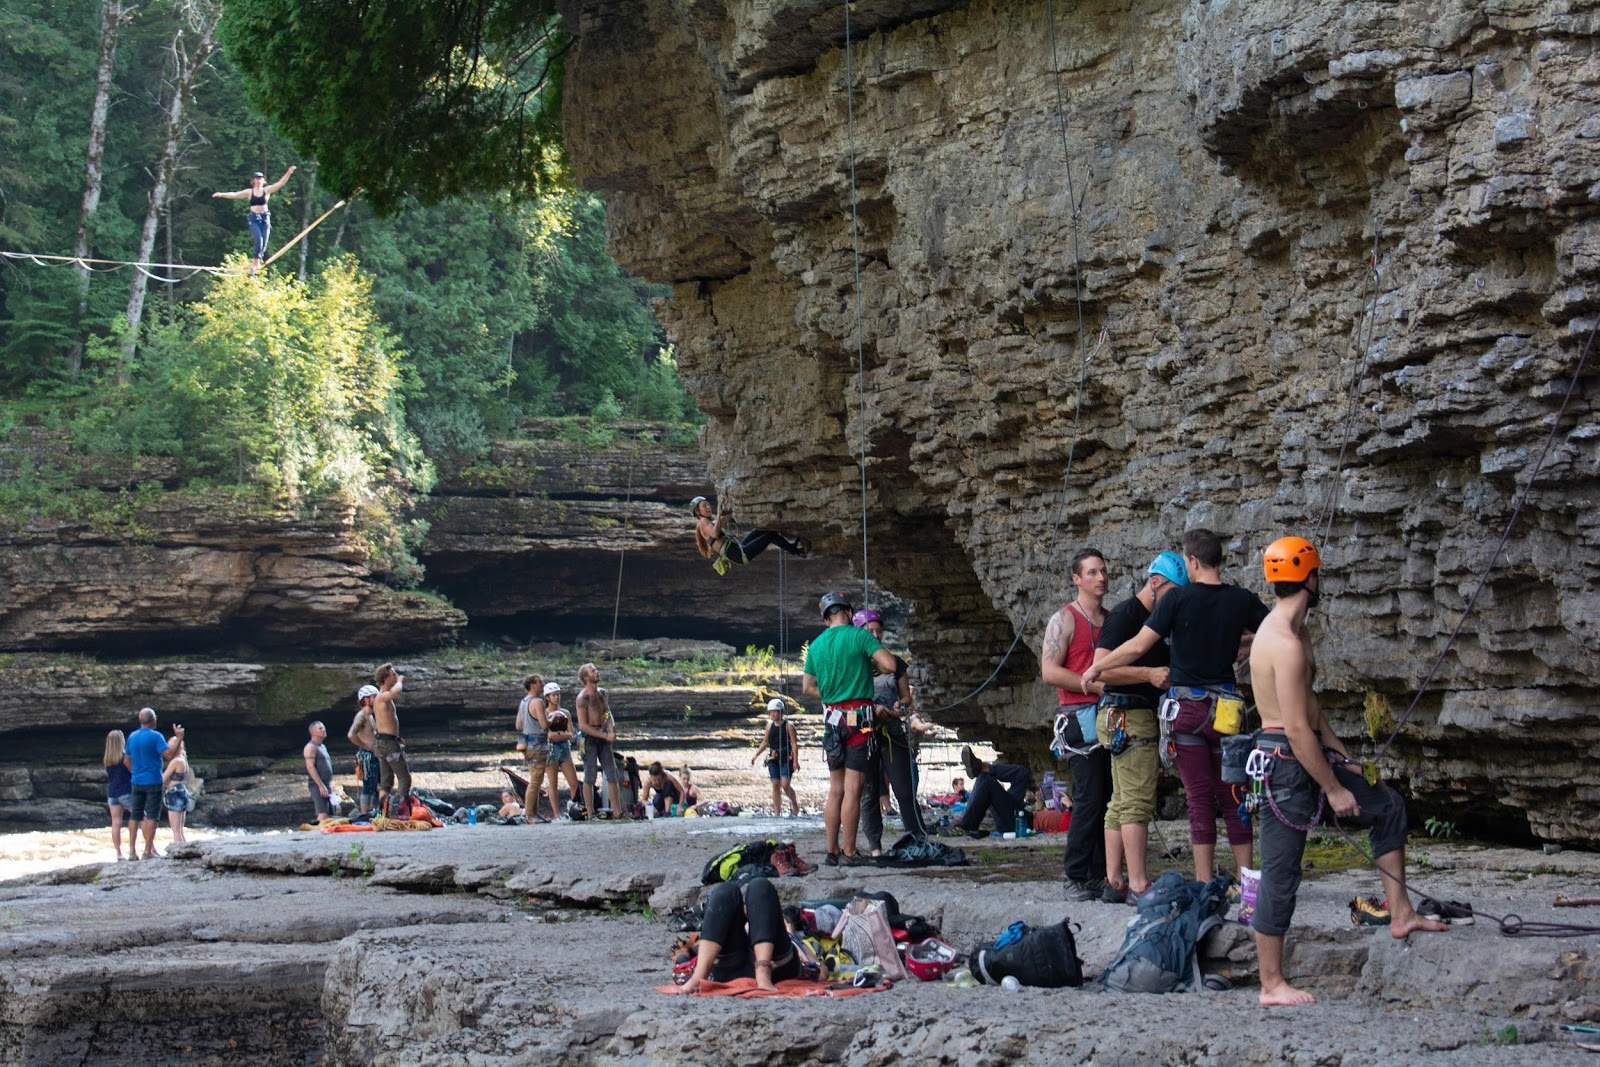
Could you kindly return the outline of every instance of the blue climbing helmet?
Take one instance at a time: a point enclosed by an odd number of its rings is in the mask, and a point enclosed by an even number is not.
[[[1153,560],[1148,569],[1148,574],[1157,575],[1178,586],[1188,585],[1187,567],[1183,559],[1178,553],[1169,550],[1162,552]]]

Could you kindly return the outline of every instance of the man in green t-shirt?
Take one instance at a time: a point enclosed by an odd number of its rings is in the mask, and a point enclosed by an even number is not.
[[[861,800],[871,762],[874,664],[884,673],[892,674],[896,667],[893,655],[869,632],[851,625],[853,607],[844,594],[833,591],[822,596],[819,606],[826,629],[810,643],[803,668],[805,696],[821,699],[825,719],[824,752],[830,774],[829,790],[825,807],[826,864],[840,864],[840,835],[843,828],[843,863],[857,864],[856,842]]]

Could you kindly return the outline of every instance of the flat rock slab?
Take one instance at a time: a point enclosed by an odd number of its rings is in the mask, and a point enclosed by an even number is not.
[[[834,1001],[742,1002],[724,998],[669,998],[651,988],[668,980],[671,933],[657,918],[700,895],[703,862],[735,841],[768,835],[796,838],[802,856],[821,858],[820,828],[813,820],[694,819],[515,827],[477,826],[412,833],[234,835],[174,848],[167,860],[73,868],[0,886],[0,1062],[120,1062],[336,1064],[466,1063],[821,1062],[1308,1063],[1532,1064],[1554,1062],[1567,1052],[1557,1022],[1600,1019],[1595,979],[1600,939],[1508,940],[1492,921],[1403,942],[1348,922],[1349,897],[1379,891],[1370,871],[1310,872],[1302,892],[1286,968],[1320,998],[1312,1009],[1266,1012],[1255,1003],[1253,943],[1247,930],[1228,923],[1203,946],[1206,965],[1244,984],[1233,992],[1116,1000],[1088,991],[965,989],[909,981],[888,992]],[[1078,951],[1093,974],[1116,953],[1133,908],[1060,900],[1059,866],[1064,837],[969,842],[970,867],[912,871],[823,867],[809,877],[778,880],[785,902],[888,889],[906,912],[928,916],[963,951],[1015,921],[1077,923]],[[1554,893],[1589,891],[1600,874],[1600,857],[1421,843],[1413,876],[1427,892],[1531,920],[1584,921],[1586,911],[1552,908]]]

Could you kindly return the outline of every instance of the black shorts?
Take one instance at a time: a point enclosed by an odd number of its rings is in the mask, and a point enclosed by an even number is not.
[[[873,743],[870,738],[866,741],[848,747],[843,743],[847,731],[831,726],[825,729],[823,742],[824,754],[830,772],[841,770],[854,771],[865,773],[871,770]]]

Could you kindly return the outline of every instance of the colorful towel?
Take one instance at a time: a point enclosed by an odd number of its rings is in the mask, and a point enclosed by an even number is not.
[[[789,979],[776,983],[777,988],[771,991],[758,988],[754,977],[737,979],[724,983],[705,981],[692,996],[731,996],[743,999],[831,996],[845,996],[883,991],[894,987],[891,982],[872,987],[857,987],[844,983],[830,983],[797,979]],[[679,987],[672,985],[654,987],[659,993],[676,994]]]

